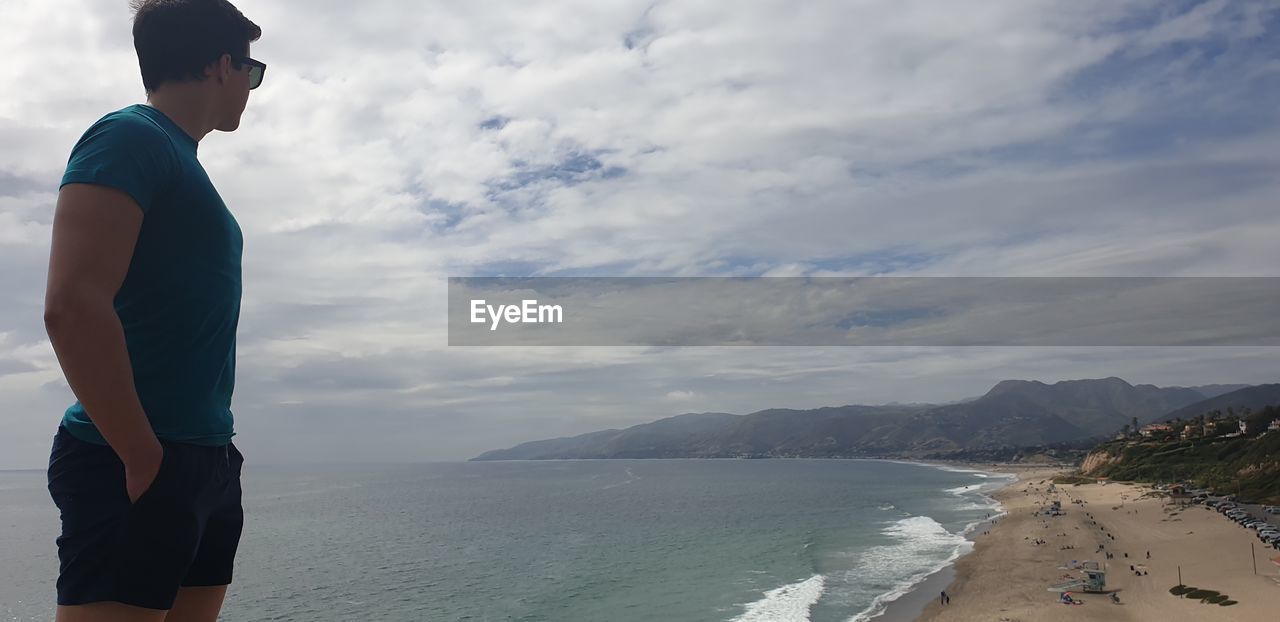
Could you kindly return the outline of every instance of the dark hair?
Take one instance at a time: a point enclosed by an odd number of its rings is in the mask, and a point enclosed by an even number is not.
[[[130,0],[134,13],[133,36],[144,85],[148,93],[155,92],[164,81],[179,82],[204,79],[204,70],[224,54],[244,55],[250,42],[261,37],[261,29],[227,0]]]

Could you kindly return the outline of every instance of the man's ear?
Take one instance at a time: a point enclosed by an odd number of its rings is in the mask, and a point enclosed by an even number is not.
[[[206,78],[211,78],[216,79],[219,84],[226,82],[229,78],[232,70],[231,65],[231,55],[225,53],[212,62],[206,67],[205,74]]]
[[[219,57],[219,70],[220,82],[225,82],[230,79],[232,71],[232,64],[231,55],[225,53]]]

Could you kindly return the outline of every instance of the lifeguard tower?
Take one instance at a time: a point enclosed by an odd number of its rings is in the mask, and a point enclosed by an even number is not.
[[[1105,593],[1106,575],[1106,570],[1100,567],[1097,561],[1087,560],[1081,564],[1079,569],[1083,576],[1056,584],[1048,588],[1048,591],[1060,593],[1071,591],[1080,591],[1088,593]]]

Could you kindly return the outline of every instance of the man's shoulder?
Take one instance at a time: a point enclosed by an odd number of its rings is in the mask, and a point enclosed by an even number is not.
[[[105,114],[87,129],[73,147],[59,187],[72,183],[85,183],[113,187],[129,193],[144,211],[148,211],[158,192],[174,187],[181,179],[183,165],[173,141],[167,132],[135,108],[131,106]]]
[[[137,105],[132,105],[106,113],[90,126],[89,131],[100,130],[107,130],[140,137],[167,138],[167,134],[162,127],[152,119]]]
[[[152,153],[154,158],[177,165],[179,152],[172,136],[137,104],[106,113],[85,130],[73,149],[73,160],[79,152],[86,156],[96,157],[121,150]]]

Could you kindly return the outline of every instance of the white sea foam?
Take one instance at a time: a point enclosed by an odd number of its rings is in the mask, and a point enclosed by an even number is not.
[[[1002,510],[1001,504],[989,495],[1011,481],[1003,478],[986,481],[979,484],[973,484],[947,489],[946,491],[967,501],[967,502],[954,508],[960,511],[975,511]],[[976,523],[970,525],[966,532],[974,527]]]
[[[978,482],[944,490],[959,498],[961,503],[950,509],[964,511],[990,511],[990,517],[972,522],[958,533],[952,533],[931,517],[916,516],[900,520],[886,526],[882,533],[891,537],[894,543],[877,546],[857,555],[853,569],[827,581],[833,595],[839,601],[845,585],[871,587],[879,592],[868,605],[848,622],[864,622],[882,616],[889,605],[911,591],[930,576],[938,572],[972,549],[972,543],[967,536],[979,527],[989,523],[989,519],[1004,516],[1003,506],[989,494],[1017,479],[1013,474],[990,472],[944,464],[898,460],[886,460],[890,462],[928,467],[944,471],[972,475]]]
[[[970,468],[941,464],[931,465],[941,470],[958,473],[967,473],[977,477],[985,477],[990,476],[988,472]]]
[[[908,593],[931,575],[941,570],[972,549],[972,544],[967,537],[979,527],[989,522],[989,518],[972,522],[959,533],[953,534],[929,517],[911,517],[886,528],[885,533],[898,536],[902,541],[899,545],[879,547],[877,554],[891,570],[881,576],[907,577],[896,582],[891,589],[877,596],[867,608],[850,619],[850,622],[864,622],[882,615],[889,604]],[[961,510],[992,510],[990,518],[997,518],[1005,515],[1002,505],[988,494],[1017,479],[1013,474],[989,472],[943,464],[911,463],[956,473],[966,473],[985,481],[945,490],[970,502],[955,508]],[[913,562],[917,568],[910,567]]]
[[[809,622],[809,609],[823,594],[825,583],[825,577],[819,574],[802,581],[786,585],[767,591],[761,599],[746,605],[746,610],[731,622]]]
[[[910,460],[901,460],[885,459],[882,461],[902,464],[906,464],[933,468],[944,471],[958,473],[965,473],[981,479],[1012,477],[1014,476],[1002,473],[989,472],[971,468],[939,463],[914,461]]]
[[[624,470],[628,478],[623,481],[607,485],[602,487],[601,490],[609,489],[629,484],[642,478],[634,474],[629,466]]]
[[[1001,508],[1000,503],[986,493],[996,490],[1000,485],[994,486],[984,483],[948,489],[946,491],[965,500],[967,502],[954,508],[960,511],[974,511],[997,510]]]
[[[955,495],[963,495],[974,491],[980,488],[981,484],[974,484],[948,489],[945,491]]]
[[[999,518],[1005,514],[1002,505],[988,494],[1006,484],[1004,479],[993,482],[950,489],[946,490],[968,501],[954,509],[961,511],[991,511],[987,517],[970,523],[961,531],[961,535],[968,536],[982,526],[989,523],[990,519]]]
[[[893,582],[891,589],[878,595],[868,607],[851,618],[849,622],[864,622],[883,614],[888,604],[901,597],[929,576],[944,568],[971,547],[971,543],[961,535],[950,533],[939,523],[927,516],[916,516],[896,521],[882,531],[896,542],[871,548],[862,555],[856,572],[863,575],[883,577]]]

